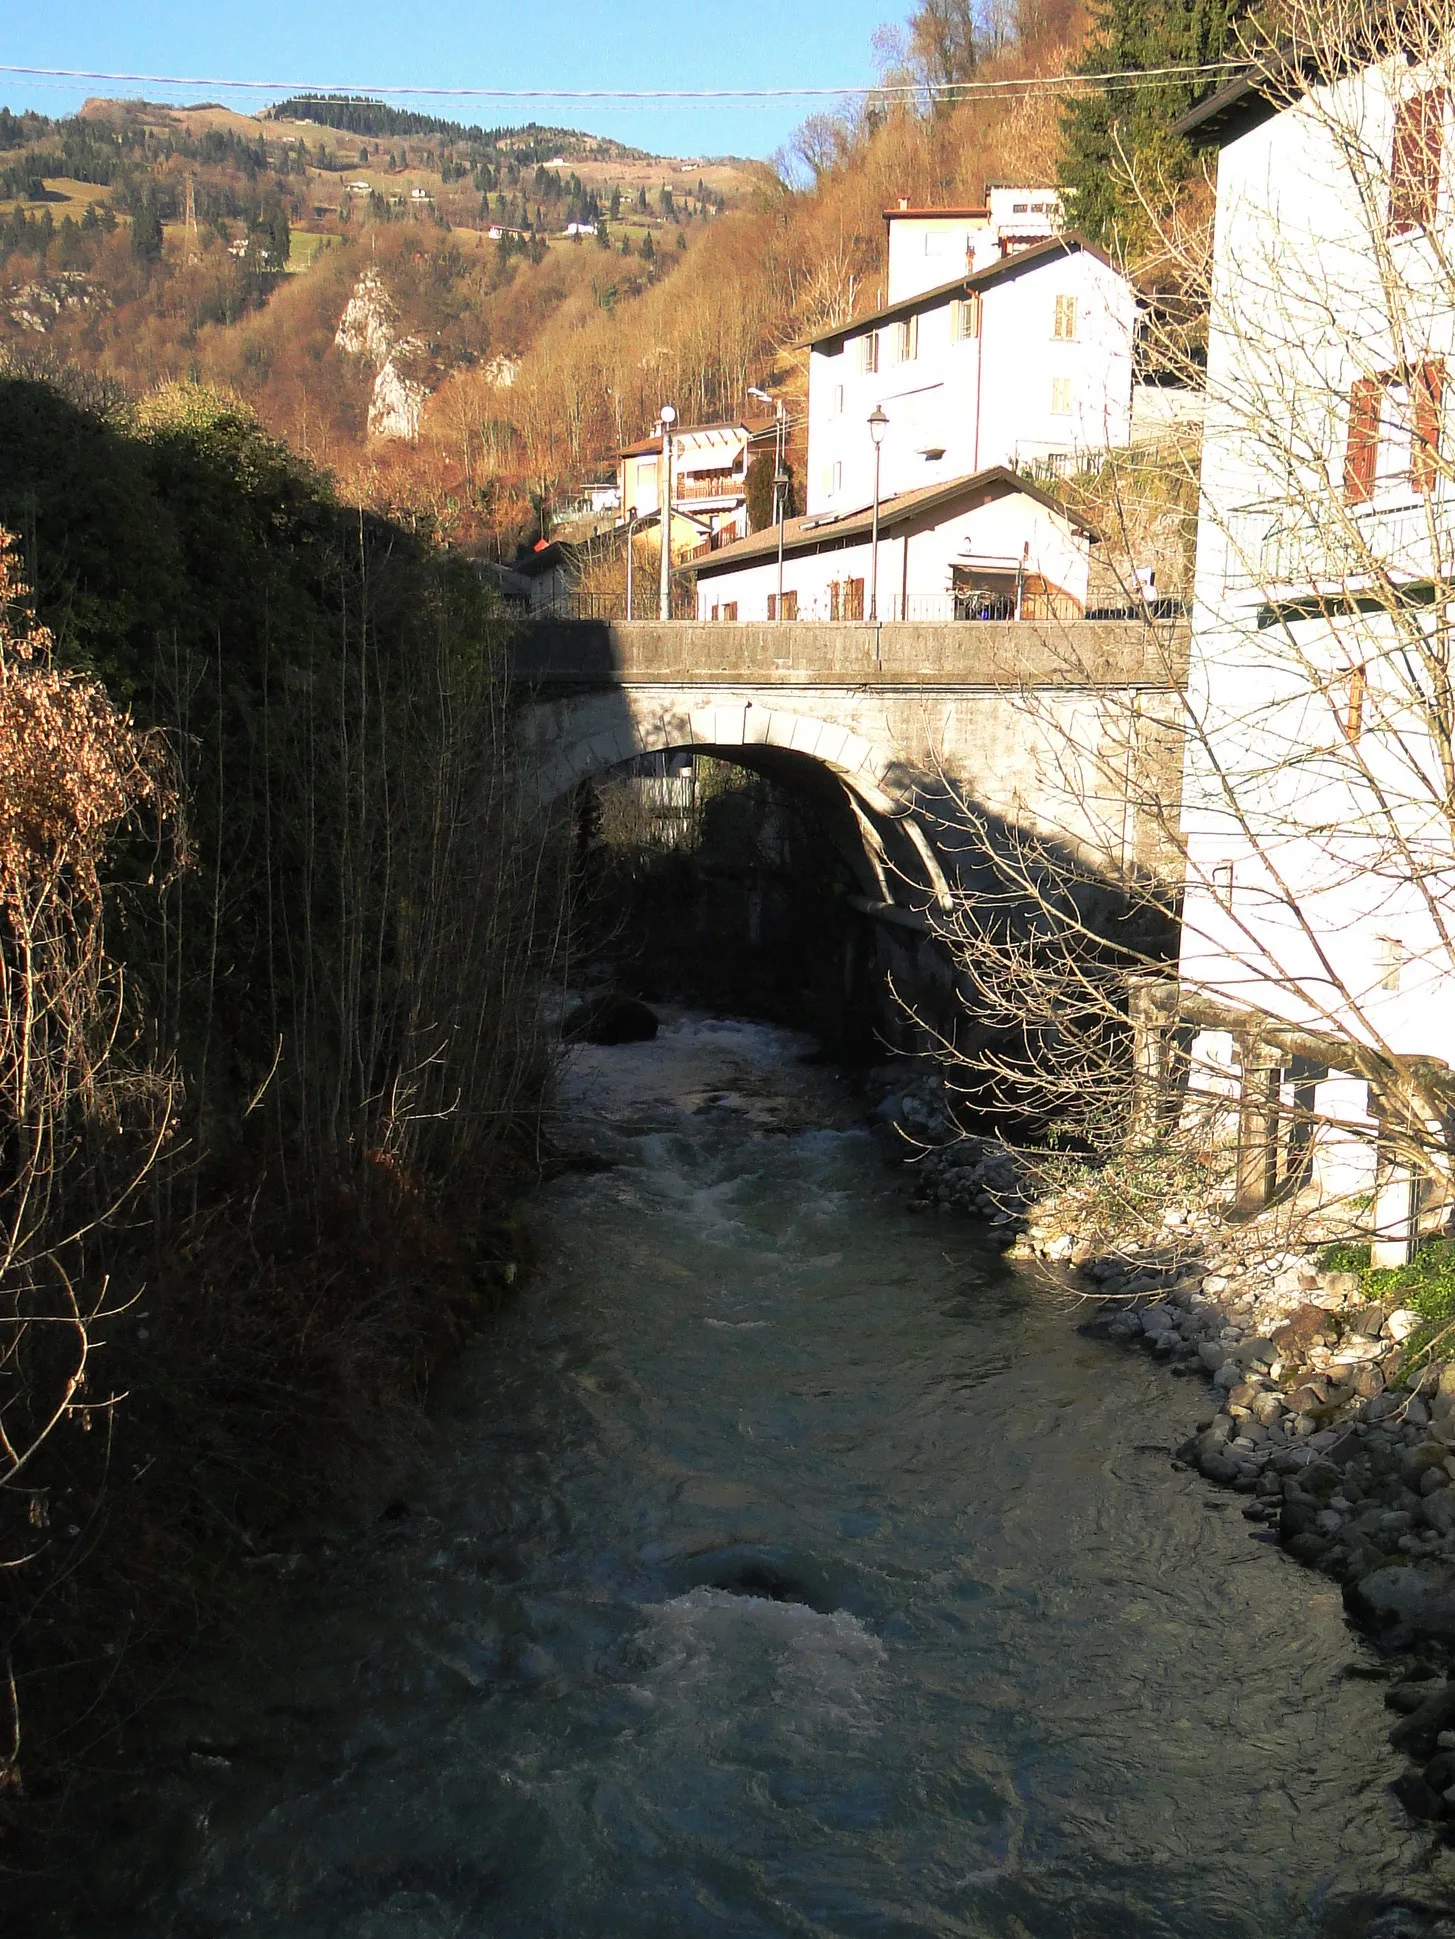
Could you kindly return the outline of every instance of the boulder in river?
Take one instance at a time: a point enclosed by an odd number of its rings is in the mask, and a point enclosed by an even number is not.
[[[1393,1647],[1404,1647],[1422,1638],[1455,1642],[1455,1574],[1447,1568],[1390,1562],[1345,1585],[1344,1600],[1350,1615]]]
[[[655,1012],[645,1003],[616,993],[606,993],[585,1000],[567,1013],[560,1028],[563,1041],[612,1046],[653,1040],[658,1034],[659,1020]]]

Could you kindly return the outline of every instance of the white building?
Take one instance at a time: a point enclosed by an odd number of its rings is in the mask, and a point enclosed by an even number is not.
[[[1444,373],[1455,350],[1455,293],[1441,257],[1452,237],[1448,71],[1435,74],[1401,56],[1292,91],[1233,81],[1180,125],[1193,140],[1220,147],[1206,421],[1196,574],[1184,828],[1189,860],[1181,965],[1183,986],[1390,1054],[1455,1060],[1455,954],[1448,927],[1455,881],[1450,779],[1451,699],[1440,677],[1455,544]],[[1319,1088],[1318,1109],[1355,1122],[1364,1116],[1366,1086],[1335,1071]],[[1215,1033],[1200,1046],[1207,1058],[1232,1063],[1232,1041]],[[1399,1215],[1382,1187],[1379,1217],[1397,1234],[1409,1202]]]
[[[878,311],[814,338],[810,343],[807,505],[809,513],[846,512],[870,503],[874,488],[874,448],[867,421],[877,407],[889,418],[881,455],[881,493],[888,495],[957,479],[993,468],[1127,444],[1131,434],[1134,347],[1140,307],[1132,285],[1095,247],[1074,233],[1002,253],[999,239],[990,265],[898,297]],[[934,239],[937,213],[906,211],[891,221],[891,234]],[[961,218],[949,216],[944,233],[959,241]],[[901,250],[900,279],[912,281]]]
[[[743,421],[674,428],[672,439],[672,489],[674,517],[690,521],[704,540],[718,544],[747,533],[746,472],[752,452],[764,444],[772,450],[772,428]],[[641,518],[660,510],[663,464],[661,433],[628,446],[617,454],[620,503],[629,517]],[[674,525],[674,546],[679,542]]]
[[[882,620],[1079,617],[1086,606],[1093,532],[1069,517],[1050,495],[1000,466],[983,473],[900,495],[880,506],[877,617]],[[785,522],[780,601],[779,529],[770,528],[695,561],[699,620],[861,620],[870,616],[874,590],[871,509],[859,508],[847,515],[808,515]]]

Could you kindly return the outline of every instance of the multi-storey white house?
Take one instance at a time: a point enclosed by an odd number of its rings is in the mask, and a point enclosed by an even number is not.
[[[997,254],[989,265],[895,298],[878,311],[815,337],[809,345],[807,511],[844,513],[872,501],[876,455],[867,420],[877,408],[885,415],[879,490],[886,497],[1007,465],[1125,444],[1130,439],[1134,349],[1140,304],[1130,283],[1093,245],[1073,233]],[[902,211],[891,222],[891,240],[903,230],[899,280],[926,262],[909,248],[916,236],[933,238],[938,215]],[[960,244],[954,223],[943,232]],[[898,286],[891,256],[891,290]]]
[[[1396,1059],[1420,1056],[1455,1061],[1455,712],[1447,641],[1455,579],[1455,530],[1445,378],[1455,346],[1449,71],[1397,52],[1378,64],[1233,81],[1180,125],[1191,139],[1220,148],[1183,825],[1189,861],[1180,974],[1186,986]],[[1355,1122],[1381,1102],[1358,1077],[1360,1055],[1351,1050],[1344,1076],[1334,1055],[1319,1110]],[[1210,1059],[1233,1061],[1232,1043],[1212,1036],[1201,1047]]]

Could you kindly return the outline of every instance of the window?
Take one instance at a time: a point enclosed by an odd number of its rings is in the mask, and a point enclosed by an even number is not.
[[[841,492],[843,487],[843,467],[841,461],[834,461],[829,468],[830,492],[835,495]]]
[[[895,365],[914,360],[917,356],[918,317],[910,317],[893,324],[888,334],[891,360]]]
[[[1053,339],[1073,341],[1077,334],[1077,299],[1074,295],[1058,294],[1054,300]]]
[[[841,383],[831,387],[828,397],[828,417],[837,418],[843,414],[844,406],[844,387]]]
[[[767,600],[767,616],[770,621],[777,620],[792,621],[798,618],[798,603],[796,591],[785,591],[782,595],[770,594]]]
[[[1052,379],[1050,411],[1053,415],[1068,416],[1074,412],[1074,388],[1071,378],[1057,377]]]
[[[1213,865],[1210,874],[1211,886],[1214,897],[1224,910],[1231,912],[1233,907],[1234,885],[1234,865],[1230,861]]]
[[[723,603],[720,610],[721,620],[728,622],[736,622],[738,618],[738,602],[732,601]]]
[[[1351,388],[1344,470],[1345,497],[1352,503],[1368,502],[1379,492],[1406,487],[1425,494],[1433,490],[1440,474],[1440,454],[1446,367],[1443,359],[1431,359],[1416,365],[1407,377],[1396,371],[1357,379]]]
[[[951,342],[959,342],[980,337],[981,330],[981,300],[978,292],[951,302]]]
[[[864,578],[858,577],[830,583],[830,620],[855,621],[864,619]]]
[[[1447,93],[1443,87],[1425,90],[1400,103],[1396,111],[1390,168],[1389,233],[1397,236],[1432,226],[1436,220],[1442,169]]]
[[[861,373],[868,374],[877,372],[879,368],[879,333],[872,331],[857,339],[858,366]]]
[[[1400,990],[1402,969],[1407,959],[1407,954],[1401,941],[1396,937],[1382,936],[1377,939],[1378,946],[1376,960],[1380,987],[1386,991],[1395,992]]]

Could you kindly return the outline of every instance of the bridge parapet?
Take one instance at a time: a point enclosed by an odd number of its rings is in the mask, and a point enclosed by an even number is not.
[[[514,677],[530,687],[583,688],[628,684],[796,686],[868,688],[1123,688],[1179,691],[1185,684],[1190,630],[1185,620],[972,621],[936,623],[754,623],[575,620],[544,619],[522,623],[511,645]]]

